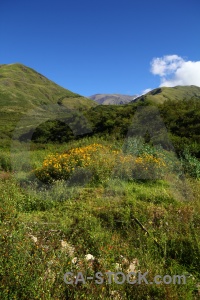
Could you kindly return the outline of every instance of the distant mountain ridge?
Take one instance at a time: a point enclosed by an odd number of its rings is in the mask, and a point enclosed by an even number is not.
[[[131,103],[134,103],[140,101],[150,101],[154,103],[160,104],[165,102],[167,100],[188,100],[194,98],[199,98],[200,100],[200,87],[192,85],[190,86],[185,86],[165,87],[161,87],[154,89],[147,93],[138,97],[131,101]]]
[[[137,97],[136,95],[130,96],[131,95],[115,94],[96,94],[88,97],[96,102],[101,105],[117,105],[126,104],[130,102],[136,98]]]

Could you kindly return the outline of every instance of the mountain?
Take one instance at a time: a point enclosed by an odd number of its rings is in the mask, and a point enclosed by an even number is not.
[[[60,103],[69,104],[72,106],[78,104],[88,107],[96,106],[95,102],[83,97],[78,94],[72,92],[58,85],[52,81],[48,79],[41,74],[34,70],[21,64],[17,63],[16,64],[0,65],[0,105],[1,111],[17,111],[22,112],[21,107],[24,110],[36,107],[36,106],[45,104],[56,103],[60,100]],[[66,101],[66,99],[70,99],[71,101]]]
[[[152,102],[156,104],[161,104],[165,102],[167,100],[189,100],[193,98],[199,98],[200,100],[200,87],[199,87],[192,85],[190,86],[184,86],[166,87],[162,87],[154,89],[144,95],[138,97],[131,101],[131,103],[134,103],[140,101],[148,101]]]
[[[81,95],[74,93],[58,85],[33,69],[19,63],[7,64],[0,65],[0,125],[2,129],[0,135],[0,139],[5,138],[5,136],[11,137],[11,134],[16,124],[24,114],[31,109],[35,109],[44,105],[57,104],[61,107],[80,110],[86,110],[97,105],[95,101],[81,96]]]
[[[99,104],[104,105],[118,105],[125,104],[131,102],[134,98],[135,100],[136,96],[125,95],[119,94],[97,94],[87,97],[93,100]]]

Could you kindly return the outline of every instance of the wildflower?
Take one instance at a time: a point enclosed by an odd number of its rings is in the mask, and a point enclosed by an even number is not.
[[[90,254],[89,254],[85,255],[86,262],[87,261],[93,260],[92,261],[96,258],[92,255]]]
[[[127,273],[134,272],[136,272],[136,270],[139,264],[138,259],[133,259],[130,263],[127,270]]]
[[[70,244],[63,240],[61,240],[61,244],[62,250],[67,252],[70,257],[72,257],[73,256],[75,251],[74,247],[70,245]]]
[[[74,264],[76,264],[78,260],[78,259],[79,258],[75,257],[70,261]]]
[[[30,234],[29,236],[35,244],[36,243],[37,243],[38,240],[37,237],[34,236]]]
[[[118,263],[115,263],[115,269],[117,272],[122,271],[122,265]]]

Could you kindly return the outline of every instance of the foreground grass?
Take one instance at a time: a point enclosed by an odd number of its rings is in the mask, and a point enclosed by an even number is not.
[[[2,173],[0,183],[0,221],[1,243],[0,252],[0,293],[1,299],[134,299],[198,299],[199,295],[198,285],[200,281],[199,265],[200,229],[200,182],[193,179],[186,179],[188,194],[187,201],[178,194],[178,185],[172,185],[170,180],[144,181],[125,180],[114,178],[98,184],[81,186],[75,185],[69,186],[63,181],[58,181],[50,187],[46,186],[40,188],[24,179],[27,171],[24,169],[21,180],[17,179],[9,173]],[[152,282],[155,275],[179,275],[188,274],[186,284],[144,284],[131,284],[125,283],[120,285],[113,282],[109,285],[106,279],[101,286],[90,280],[83,284],[66,285],[63,278],[65,273],[71,271],[76,275],[78,271],[82,271],[86,274],[92,276],[95,272],[100,271],[104,274],[107,270],[115,272],[121,270],[125,272],[132,261],[136,262],[134,272],[148,272],[148,280]],[[41,150],[32,152],[36,168],[52,148]],[[87,261],[84,256],[88,254],[94,255],[95,259]],[[79,146],[78,141],[76,145],[68,145],[69,149],[73,146]],[[86,146],[90,141],[84,141]]]

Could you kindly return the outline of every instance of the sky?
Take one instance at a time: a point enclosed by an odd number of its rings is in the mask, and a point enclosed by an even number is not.
[[[99,93],[113,93],[135,95],[139,95],[159,86],[192,85],[200,86],[200,0],[170,0],[166,1],[160,0],[125,0],[121,1],[113,0],[55,0],[37,0],[33,1],[21,0],[0,0],[0,64],[21,63],[36,70],[58,84],[74,92],[87,96]]]

